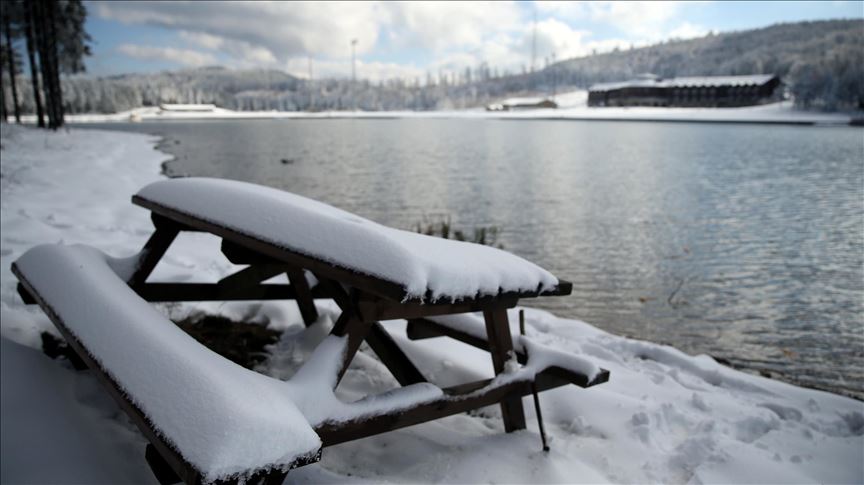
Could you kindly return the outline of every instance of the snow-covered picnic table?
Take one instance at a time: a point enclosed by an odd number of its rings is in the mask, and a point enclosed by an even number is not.
[[[159,181],[141,189],[132,202],[150,210],[156,229],[138,256],[117,260],[86,246],[44,245],[33,248],[12,265],[24,298],[39,303],[74,349],[96,373],[150,441],[148,461],[162,481],[203,482],[283,476],[290,469],[320,459],[320,448],[498,403],[507,432],[526,428],[521,396],[569,384],[587,387],[607,381],[610,374],[583,358],[553,350],[512,333],[506,312],[522,298],[570,294],[571,285],[528,261],[499,249],[392,229],[322,203],[271,188],[217,179],[190,178]],[[295,299],[308,326],[317,321],[316,298],[332,298],[343,311],[330,332],[303,366],[287,381],[280,381],[243,369],[198,344],[147,303],[151,301],[252,300]],[[379,322],[407,318],[411,338],[445,335],[490,352],[496,378],[442,388],[430,383]],[[249,266],[215,283],[149,283],[148,278],[180,231],[203,231],[222,237],[222,252],[231,262]],[[332,394],[364,340],[403,387],[345,404]],[[279,274],[287,274],[290,285],[263,282]],[[482,311],[482,319],[448,316]]]

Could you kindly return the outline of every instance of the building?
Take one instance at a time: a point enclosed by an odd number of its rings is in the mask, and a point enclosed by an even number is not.
[[[528,109],[554,109],[558,107],[557,103],[551,99],[531,98],[511,98],[497,103],[490,104],[486,108],[487,111],[504,111]]]
[[[673,107],[731,107],[756,105],[779,100],[783,91],[778,88],[781,84],[779,77],[771,74],[758,75],[699,77],[684,77],[665,79],[648,74],[624,82],[599,84],[589,87],[588,106],[650,106]]]
[[[212,104],[170,104],[164,103],[159,105],[162,112],[195,113],[212,112],[215,110],[216,106]]]

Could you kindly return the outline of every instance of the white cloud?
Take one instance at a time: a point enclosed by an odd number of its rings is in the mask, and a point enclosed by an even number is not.
[[[131,44],[122,44],[117,47],[117,51],[134,58],[145,60],[149,60],[166,61],[189,67],[197,67],[217,64],[217,58],[211,54],[192,50],[167,47],[160,47],[146,46]]]
[[[219,40],[236,42],[268,51],[276,57],[286,59],[292,56],[309,54],[336,57],[350,55],[349,41],[353,38],[364,39],[357,47],[360,53],[369,52],[374,45],[385,13],[380,4],[358,2],[135,2],[94,2],[95,12],[100,17],[127,23],[142,23],[185,31],[190,40],[215,46]]]
[[[692,24],[688,22],[684,22],[676,28],[669,32],[667,38],[678,39],[688,39],[702,37],[708,34],[709,30],[701,26]]]
[[[356,48],[360,78],[380,79],[387,76],[407,77],[424,76],[426,71],[433,73],[463,71],[467,67],[476,68],[482,63],[515,73],[530,65],[533,28],[530,8],[514,2],[210,2],[129,2],[92,2],[96,15],[126,23],[142,23],[176,31],[184,46],[161,48],[128,45],[120,51],[139,58],[158,58],[188,65],[200,65],[214,62],[217,56],[226,66],[243,68],[260,67],[285,69],[295,75],[308,76],[308,61],[311,57],[317,67],[315,76],[350,76],[351,39],[359,39]],[[535,2],[538,19],[536,30],[537,68],[542,68],[546,58],[553,56],[558,60],[654,42],[670,35],[687,38],[705,34],[705,28],[681,21],[681,2],[541,2]],[[620,33],[611,38],[598,39],[585,26],[605,25]]]
[[[591,20],[603,22],[611,25],[627,35],[632,37],[653,39],[660,38],[665,31],[666,23],[674,18],[682,6],[682,2],[672,1],[648,1],[618,2],[611,1],[607,2],[592,2],[588,4]]]
[[[439,52],[454,48],[470,49],[479,47],[491,37],[501,32],[507,32],[520,29],[524,22],[517,4],[513,2],[394,2],[383,4],[388,13],[387,25],[394,30],[394,40]]]

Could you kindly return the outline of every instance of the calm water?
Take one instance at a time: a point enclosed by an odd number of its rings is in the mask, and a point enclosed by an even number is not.
[[[413,228],[419,222],[449,215],[455,227],[470,230],[478,226],[498,226],[504,247],[573,282],[573,296],[529,301],[563,316],[580,318],[612,332],[675,345],[689,353],[707,353],[752,371],[766,372],[793,382],[864,397],[864,137],[860,129],[741,125],[467,120],[294,120],[286,121],[169,122],[103,126],[165,135],[163,149],[177,155],[167,168],[173,174],[217,176],[270,185],[318,199],[394,227]]]

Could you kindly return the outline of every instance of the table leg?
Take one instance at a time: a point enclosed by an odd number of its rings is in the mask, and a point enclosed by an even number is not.
[[[510,357],[509,355],[513,349],[512,339],[506,309],[502,307],[484,310],[487,334],[493,365],[496,375],[500,374],[504,371],[505,363]],[[521,396],[508,396],[500,402],[505,431],[509,432],[525,429],[526,425]]]

